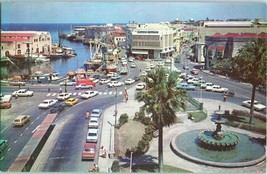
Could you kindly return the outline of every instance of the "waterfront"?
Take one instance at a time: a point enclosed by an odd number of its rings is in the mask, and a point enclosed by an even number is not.
[[[67,58],[62,58],[43,63],[30,63],[30,69],[33,74],[36,71],[43,71],[44,73],[53,72],[58,72],[60,76],[66,76],[68,71],[75,71],[79,68],[84,68],[84,62],[90,58],[90,52],[89,47],[81,42],[71,42],[67,40],[62,40],[62,44],[67,47],[73,48],[77,54],[75,57]],[[52,43],[59,43],[58,32],[62,32],[68,34],[72,32],[72,28],[76,27],[74,26],[102,25],[104,24],[49,24],[2,24],[1,29],[5,31],[47,31],[51,33],[52,39]],[[16,63],[16,65],[10,64],[6,67],[0,67],[5,70],[1,70],[12,76],[19,75],[23,72],[28,72],[28,63]]]

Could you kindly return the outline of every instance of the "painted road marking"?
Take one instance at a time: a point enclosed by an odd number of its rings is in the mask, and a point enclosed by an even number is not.
[[[50,96],[51,94],[52,93],[48,93],[47,96]]]
[[[109,92],[109,96],[110,95],[114,92]]]
[[[20,137],[24,135],[22,134],[20,134]]]
[[[31,132],[33,133],[38,129],[40,125],[39,125]]]
[[[6,151],[10,151],[12,149],[10,148]]]
[[[0,160],[2,161],[4,158],[3,156]]]
[[[56,96],[57,94],[58,93],[53,93],[52,96]]]
[[[17,139],[14,143],[15,145],[17,143]]]

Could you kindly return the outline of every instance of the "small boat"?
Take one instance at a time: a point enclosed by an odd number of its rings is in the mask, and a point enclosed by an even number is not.
[[[100,48],[100,44],[97,44],[96,46],[96,50],[93,57],[92,54],[92,45],[90,42],[90,46],[91,58],[90,60],[84,62],[84,65],[86,70],[91,69],[95,70],[94,71],[98,69],[103,63],[103,56]]]
[[[50,60],[48,57],[41,55],[34,60],[36,64],[37,63],[49,62]]]
[[[74,49],[66,47],[63,47],[63,53],[62,57],[65,58],[75,57],[77,54]]]

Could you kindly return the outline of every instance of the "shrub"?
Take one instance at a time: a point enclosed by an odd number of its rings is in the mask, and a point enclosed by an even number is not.
[[[232,112],[232,115],[237,116],[249,116],[249,112],[244,110],[235,110],[235,108]]]
[[[112,172],[119,172],[120,171],[120,167],[119,162],[120,161],[116,160],[114,161],[113,162],[111,168]]]
[[[151,141],[153,137],[152,134],[144,134],[142,138],[145,142],[146,141],[150,142]],[[153,133],[153,132],[152,131],[152,133]]]
[[[119,121],[120,126],[126,123],[127,121],[128,123],[128,115],[125,113],[120,116]]]

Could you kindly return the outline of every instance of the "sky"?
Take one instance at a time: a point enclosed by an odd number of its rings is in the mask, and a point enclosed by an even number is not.
[[[140,2],[112,1],[104,1],[100,2],[94,1],[63,1],[23,1],[25,2],[17,1],[3,1],[1,4],[1,23],[126,23],[134,21],[140,23],[148,23],[169,22],[178,19],[185,21],[190,19],[199,20],[208,18],[211,19],[219,19],[223,20],[231,18],[248,18],[252,19],[259,18],[264,18],[266,22],[266,3],[262,2],[246,2],[248,1],[240,2],[198,2],[194,1],[190,2],[172,1],[167,2],[159,1]]]

